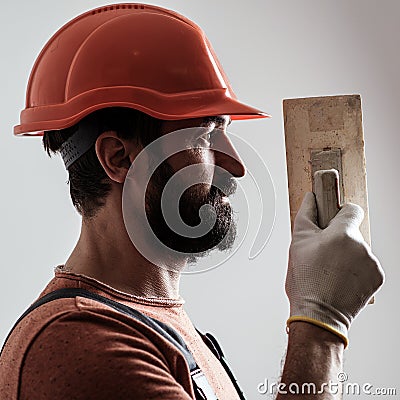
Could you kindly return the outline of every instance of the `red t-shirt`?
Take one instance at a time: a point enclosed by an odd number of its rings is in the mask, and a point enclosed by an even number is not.
[[[0,358],[0,387],[1,399],[14,400],[52,399],[63,400],[82,399],[111,400],[123,399],[146,400],[152,399],[165,400],[191,400],[194,396],[189,370],[185,358],[174,345],[144,324],[94,300],[78,297],[50,302],[37,308],[24,318],[11,335]],[[221,365],[199,336],[184,309],[182,299],[144,298],[123,293],[91,278],[58,271],[39,297],[61,288],[82,288],[119,302],[135,309],[172,327],[180,334],[220,400],[239,399],[232,383]]]

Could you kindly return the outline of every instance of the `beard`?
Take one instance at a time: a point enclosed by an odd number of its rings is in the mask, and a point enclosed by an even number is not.
[[[228,174],[215,176],[212,185],[197,183],[184,190],[178,204],[173,199],[173,193],[179,193],[179,184],[172,183],[172,187],[164,194],[165,198],[162,205],[163,191],[167,182],[174,176],[174,171],[166,160],[153,173],[146,191],[146,215],[151,229],[160,242],[169,249],[179,253],[190,263],[195,263],[198,258],[208,255],[212,250],[217,249],[221,251],[226,251],[232,248],[236,237],[237,230],[232,207],[227,197],[235,192],[237,185],[237,181]],[[169,226],[165,219],[164,215],[171,215],[178,208],[179,216],[188,229],[182,232],[177,232]],[[189,228],[200,226],[207,232],[196,237]]]

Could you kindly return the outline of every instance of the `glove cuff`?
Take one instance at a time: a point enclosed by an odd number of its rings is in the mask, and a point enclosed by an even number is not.
[[[286,324],[288,329],[291,322],[299,321],[306,322],[313,324],[322,328],[334,334],[344,341],[344,349],[349,345],[348,332],[347,327],[338,325],[334,327],[330,324],[311,317],[297,315],[299,316],[292,316],[288,319]]]

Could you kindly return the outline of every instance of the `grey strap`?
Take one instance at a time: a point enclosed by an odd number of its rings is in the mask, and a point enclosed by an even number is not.
[[[157,332],[172,344],[182,353],[185,358],[189,368],[196,400],[218,400],[213,390],[204,374],[196,363],[192,354],[181,336],[176,330],[160,321],[145,315],[137,310],[123,304],[84,289],[78,288],[63,288],[49,293],[38,300],[25,311],[17,321],[9,333],[3,345],[2,352],[8,339],[16,326],[23,319],[31,312],[37,308],[47,303],[58,299],[65,298],[83,297],[97,301],[107,305],[112,308],[141,322]]]
[[[81,122],[77,131],[61,145],[60,150],[60,154],[64,162],[66,169],[90,149],[95,142],[99,134],[97,127],[93,128],[93,125],[86,124],[83,122]]]

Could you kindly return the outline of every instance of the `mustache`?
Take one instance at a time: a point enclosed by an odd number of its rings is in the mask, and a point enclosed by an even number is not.
[[[215,192],[212,194],[214,194],[218,193],[221,197],[234,195],[233,194],[236,192],[238,184],[236,179],[230,175],[228,174],[221,174],[219,175],[214,177],[213,181],[212,182],[212,186],[210,192]]]

